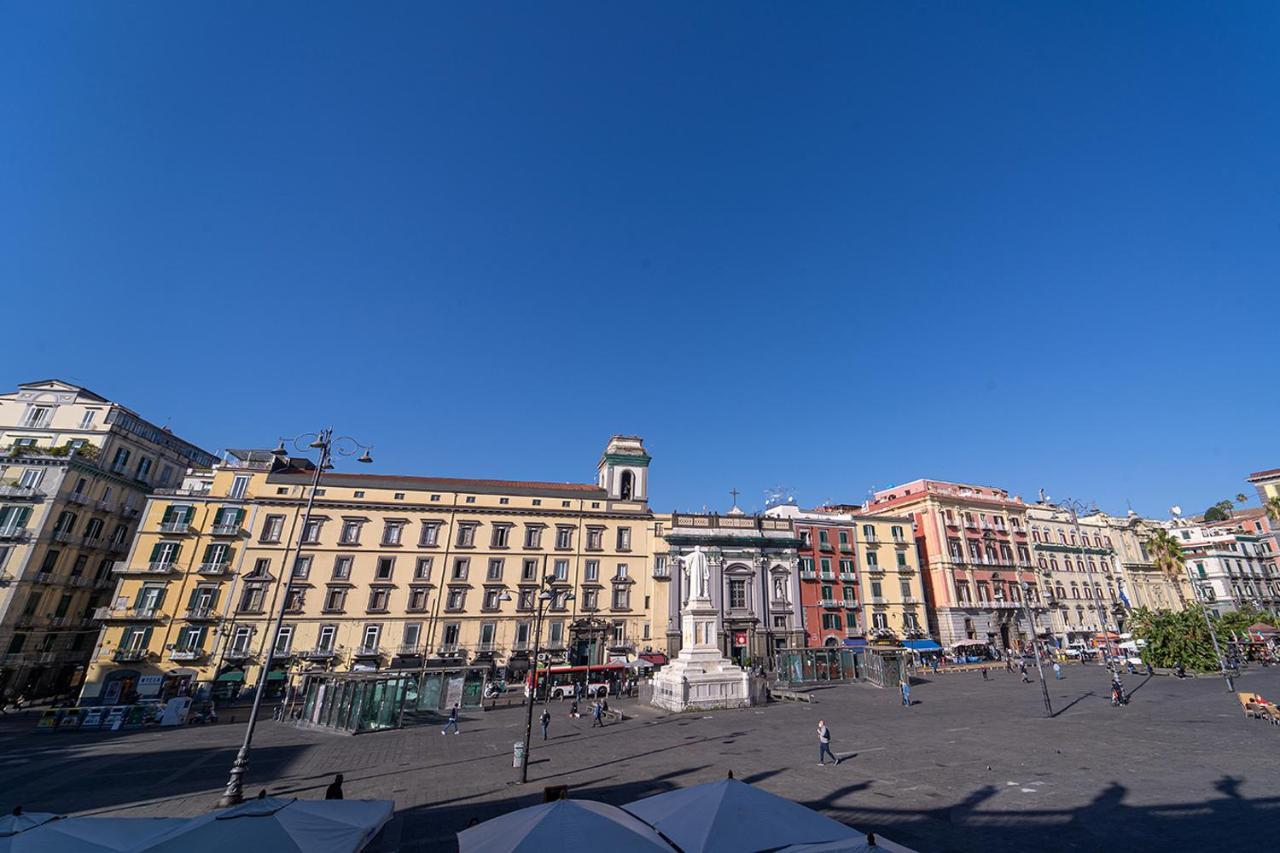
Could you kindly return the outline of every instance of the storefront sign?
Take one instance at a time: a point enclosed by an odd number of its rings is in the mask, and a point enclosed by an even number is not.
[[[163,679],[162,675],[149,675],[138,678],[136,690],[140,696],[151,696],[159,693]]]
[[[747,634],[744,632],[740,632],[735,635],[735,640],[736,644],[741,645],[746,645],[747,641]]]

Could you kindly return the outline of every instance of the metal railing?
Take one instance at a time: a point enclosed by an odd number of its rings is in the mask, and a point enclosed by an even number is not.
[[[167,522],[159,524],[159,531],[163,533],[180,534],[185,534],[189,532],[191,525],[187,522]]]

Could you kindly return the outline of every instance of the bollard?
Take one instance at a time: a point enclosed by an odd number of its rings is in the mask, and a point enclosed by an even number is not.
[[[525,746],[523,741],[518,741],[513,743],[513,768],[519,768],[523,766],[525,758]]]

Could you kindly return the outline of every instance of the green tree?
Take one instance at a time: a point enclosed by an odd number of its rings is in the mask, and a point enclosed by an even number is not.
[[[1182,584],[1185,577],[1185,561],[1179,542],[1164,528],[1157,528],[1152,534],[1147,543],[1148,551],[1154,564],[1173,584],[1178,595],[1181,610],[1185,610],[1186,602]]]
[[[1141,608],[1133,611],[1131,624],[1134,635],[1146,641],[1141,653],[1142,658],[1153,666],[1170,667],[1180,663],[1190,669],[1201,671],[1213,671],[1218,669],[1207,624],[1201,607],[1197,605],[1177,612],[1164,610],[1157,611]]]
[[[1269,519],[1274,522],[1280,523],[1280,496],[1271,496],[1264,504],[1265,511]]]
[[[1207,509],[1203,515],[1204,522],[1218,522],[1225,521],[1229,518],[1227,514],[1217,503]]]
[[[1242,635],[1246,634],[1249,626],[1259,623],[1269,624],[1273,617],[1266,613],[1250,607],[1226,613],[1213,619],[1215,633],[1220,643],[1230,642],[1238,639]]]

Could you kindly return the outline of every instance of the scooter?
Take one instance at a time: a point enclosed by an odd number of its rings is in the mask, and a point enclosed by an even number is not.
[[[490,681],[485,684],[483,695],[487,699],[492,699],[507,692],[508,687],[505,681]]]

